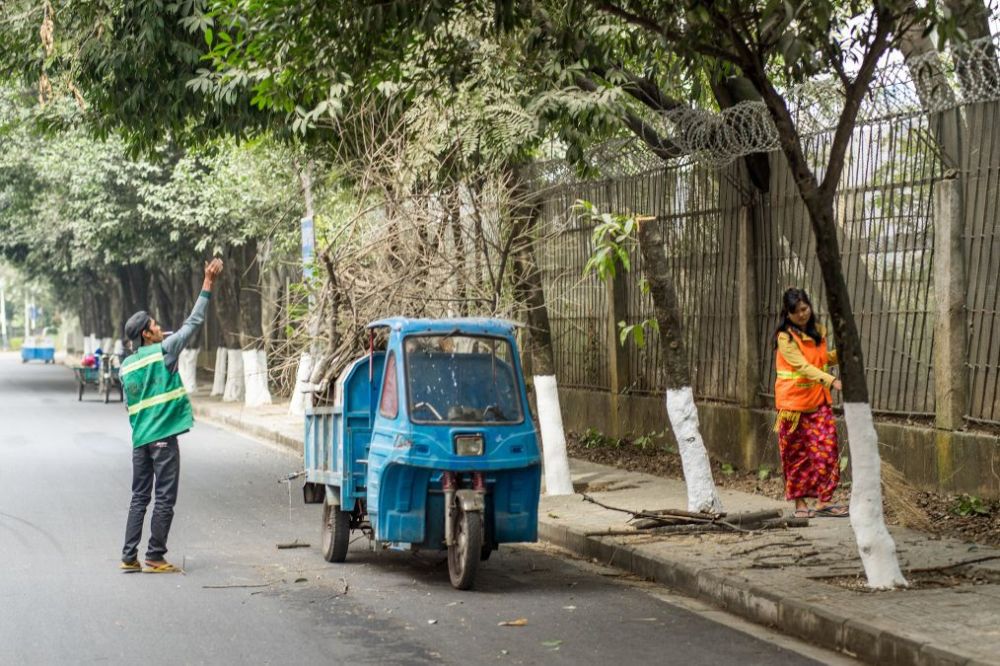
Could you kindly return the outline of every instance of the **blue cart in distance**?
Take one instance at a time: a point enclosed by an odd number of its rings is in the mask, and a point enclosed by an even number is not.
[[[54,345],[50,339],[38,338],[27,338],[21,346],[21,360],[23,364],[33,360],[37,360],[42,361],[47,364],[54,363],[55,353],[55,349]]]
[[[310,408],[305,417],[304,461],[306,473],[305,502],[323,504],[323,556],[332,563],[346,560],[351,531],[363,531],[376,546],[412,549],[447,550],[450,581],[458,590],[471,588],[479,562],[504,543],[536,541],[541,464],[534,423],[530,414],[512,323],[486,319],[429,320],[396,317],[369,324],[371,335],[380,329],[387,332],[386,351],[373,351],[353,361],[336,380],[333,406]]]

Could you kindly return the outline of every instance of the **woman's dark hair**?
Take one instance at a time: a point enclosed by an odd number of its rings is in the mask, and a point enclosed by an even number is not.
[[[776,334],[789,331],[791,329],[805,334],[812,338],[818,345],[821,341],[822,337],[818,330],[815,310],[808,295],[804,290],[797,288],[789,288],[784,293],[782,297],[781,322],[776,330]],[[805,326],[802,330],[790,321],[789,314],[795,311],[802,302],[806,303],[811,309],[810,317]]]

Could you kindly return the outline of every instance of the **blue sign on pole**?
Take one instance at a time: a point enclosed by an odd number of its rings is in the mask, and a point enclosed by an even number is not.
[[[303,217],[300,222],[301,236],[301,252],[303,271],[303,278],[307,281],[312,278],[313,270],[313,264],[315,257],[315,236],[313,220],[311,217]]]

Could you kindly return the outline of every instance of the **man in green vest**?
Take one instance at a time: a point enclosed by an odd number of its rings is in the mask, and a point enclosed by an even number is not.
[[[125,572],[174,573],[181,570],[165,560],[166,545],[179,485],[180,456],[177,436],[189,430],[193,424],[192,409],[177,369],[180,353],[204,321],[215,280],[223,269],[223,262],[218,257],[206,265],[202,290],[190,315],[178,331],[166,338],[157,321],[144,311],[136,312],[125,324],[124,331],[135,352],[123,361],[120,370],[132,430],[133,462],[132,495],[120,568]],[[139,563],[138,552],[145,513],[155,487],[156,500],[151,519],[150,533],[144,566]]]

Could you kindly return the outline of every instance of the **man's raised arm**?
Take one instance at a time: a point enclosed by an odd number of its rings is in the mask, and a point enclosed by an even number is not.
[[[171,371],[175,371],[180,353],[187,345],[190,339],[204,322],[206,316],[209,301],[216,279],[221,273],[223,269],[223,263],[221,259],[215,258],[210,262],[206,264],[202,289],[190,314],[181,327],[161,343],[164,356],[164,362]]]

